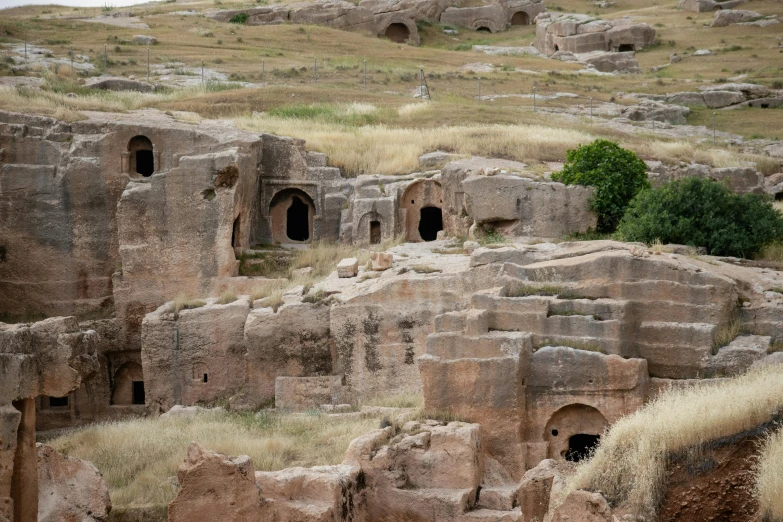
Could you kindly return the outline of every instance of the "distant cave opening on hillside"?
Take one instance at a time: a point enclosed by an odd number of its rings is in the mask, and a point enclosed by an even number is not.
[[[145,136],[139,135],[131,139],[128,146],[128,151],[130,154],[130,172],[138,174],[147,177],[151,176],[155,170],[152,141]]]
[[[293,196],[291,204],[287,211],[286,228],[286,234],[291,241],[305,241],[309,240],[309,207],[299,197]]]
[[[620,44],[618,48],[618,52],[630,52],[634,51],[634,45],[632,44]]]
[[[370,244],[381,244],[381,225],[380,221],[370,221]]]
[[[783,192],[779,192],[775,194],[775,200],[778,201],[783,201]]]
[[[530,25],[529,15],[523,11],[519,11],[512,16],[511,21],[511,25],[513,26]]]
[[[486,33],[490,33],[492,32],[491,29],[485,26],[482,26],[478,28],[477,27],[476,32]]]
[[[397,43],[405,43],[409,39],[410,35],[410,31],[406,25],[402,23],[392,23],[385,29],[384,36],[390,40]]]
[[[570,437],[568,448],[565,455],[565,460],[573,462],[578,462],[590,456],[591,453],[600,441],[600,435],[584,434],[577,434]]]
[[[432,241],[437,239],[437,233],[443,229],[442,209],[436,207],[426,207],[421,209],[420,214],[420,218],[418,230],[423,241]]]

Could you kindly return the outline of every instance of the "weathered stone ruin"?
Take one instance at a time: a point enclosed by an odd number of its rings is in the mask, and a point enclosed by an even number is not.
[[[50,449],[36,448],[36,410],[41,409],[67,407],[70,394],[99,370],[96,349],[98,335],[95,331],[82,330],[74,317],[57,317],[33,324],[7,325],[0,322],[0,521],[33,522],[37,520],[65,520],[72,506],[57,495],[57,499],[46,498],[39,507],[39,490],[49,492],[53,488],[65,487],[60,481],[73,481],[83,466],[75,458],[70,470],[60,461],[64,458]],[[73,486],[70,499],[78,503],[82,499],[97,506],[95,520],[103,520],[111,508],[105,484],[98,474],[93,482],[81,482]],[[43,468],[51,471],[42,474]]]
[[[702,12],[719,11],[725,9],[730,9],[745,2],[747,0],[726,0],[722,1],[710,0],[680,0],[678,4],[678,8],[683,10],[697,12]]]
[[[363,0],[355,4],[341,0],[325,0],[327,1],[308,2],[241,9],[213,11],[207,15],[214,19],[225,22],[242,13],[247,14],[246,25],[261,25],[285,23],[322,25],[338,29],[361,32],[388,39],[394,42],[418,45],[419,41],[417,22],[422,21],[439,22],[478,31],[497,32],[516,25],[530,25],[545,8],[542,0],[506,0],[478,7],[456,7],[442,0]]]
[[[90,114],[86,120],[70,123],[0,111],[0,276],[0,314],[22,320],[40,314],[61,317],[0,327],[0,520],[64,519],[72,512],[104,521],[109,509],[102,480],[89,463],[72,461],[35,444],[35,430],[61,428],[134,414],[155,414],[222,400],[233,410],[255,410],[272,404],[285,411],[333,410],[385,395],[422,392],[428,409],[450,412],[466,422],[422,421],[404,417],[353,442],[342,465],[256,473],[247,457],[227,457],[193,445],[179,476],[179,493],[169,509],[170,520],[193,520],[193,513],[212,513],[224,520],[530,520],[547,509],[558,462],[583,459],[609,425],[650,401],[666,388],[739,373],[757,363],[780,359],[769,347],[783,341],[783,299],[778,274],[718,258],[701,258],[681,246],[656,250],[611,241],[557,242],[562,237],[595,227],[596,217],[589,209],[592,188],[559,184],[515,161],[482,158],[422,157],[424,171],[390,178],[371,174],[348,179],[321,154],[306,150],[303,140],[239,131],[225,122],[191,125],[153,110],[122,114]],[[293,287],[274,306],[252,296],[256,285],[271,282],[266,277],[239,275],[243,257],[275,244],[296,247],[322,239],[369,247],[402,236],[407,244],[370,256],[366,266],[349,257],[332,275],[311,287]],[[777,189],[753,169],[706,169],[704,176],[727,180],[737,193]],[[667,166],[648,164],[653,183],[680,177],[705,166]],[[443,238],[481,239],[490,232],[515,240],[499,248]],[[749,333],[719,344],[720,333],[735,320]],[[204,493],[218,484],[226,494],[218,503]],[[201,300],[195,307],[171,301],[178,295]],[[227,303],[215,298],[226,290],[239,296]],[[38,502],[38,491],[52,491],[52,502]],[[70,488],[74,475],[85,488]]]
[[[187,520],[196,510],[234,511],[225,501],[241,507],[242,519],[423,521],[428,520],[533,521],[549,512],[552,520],[584,520],[585,502],[594,507],[595,520],[612,521],[610,507],[600,494],[578,491],[564,499],[563,468],[585,457],[611,423],[634,411],[670,387],[684,387],[697,380],[731,376],[763,362],[779,361],[779,354],[768,354],[769,345],[782,339],[783,298],[760,290],[769,286],[768,276],[756,269],[674,253],[662,253],[611,241],[576,244],[512,246],[498,249],[478,248],[470,257],[470,267],[461,276],[483,271],[473,287],[482,287],[450,311],[430,316],[425,348],[414,345],[426,407],[461,417],[473,423],[410,420],[403,414],[390,426],[369,433],[353,441],[341,465],[254,473],[247,457],[228,458],[193,446],[180,472],[181,490],[171,505],[170,520]],[[377,380],[395,367],[391,351],[384,349],[380,358],[368,357],[369,340],[364,340],[363,352],[350,354],[354,367],[343,366],[348,390],[368,391],[357,379],[371,373]],[[731,320],[741,321],[743,333],[724,346],[715,344],[718,331]],[[363,300],[377,292],[388,302],[387,284],[403,283],[405,276],[387,272]],[[202,493],[217,480],[232,494],[219,502],[207,504]],[[342,383],[324,380],[326,393],[319,391],[313,396],[320,401]],[[419,279],[416,284],[446,278],[453,286],[452,273]],[[382,334],[364,322],[364,336]],[[332,305],[332,316],[345,305],[339,302]],[[433,304],[438,295],[423,289]],[[372,391],[390,389],[390,380]],[[339,343],[343,334],[331,328]],[[338,348],[338,359],[350,355]]]
[[[559,52],[566,52],[578,54],[596,51],[615,52],[628,52],[641,50],[655,42],[655,30],[646,24],[634,22],[628,18],[611,21],[605,21],[586,15],[573,14],[555,15],[551,13],[545,13],[537,17],[535,46],[542,53],[549,56]]]

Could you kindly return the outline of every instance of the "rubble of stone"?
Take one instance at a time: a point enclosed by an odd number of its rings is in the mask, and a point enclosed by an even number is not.
[[[57,317],[30,324],[0,324],[0,442],[0,520],[19,521],[37,520],[39,509],[39,480],[38,451],[36,447],[36,411],[41,401],[66,397],[97,372],[96,346],[98,336],[95,331],[81,329],[75,317]],[[65,492],[55,492],[50,500],[53,510],[68,509]],[[44,488],[48,481],[41,481]]]
[[[626,52],[642,50],[655,42],[656,31],[647,24],[635,22],[629,18],[607,21],[580,14],[563,14],[543,13],[536,18],[536,34],[535,47],[544,55],[551,56],[558,52],[568,52],[576,54],[587,53],[595,51]]]
[[[657,102],[696,108],[709,108],[713,109],[732,108],[738,108],[750,106],[760,108],[776,108],[783,105],[783,89],[771,89],[763,85],[747,83],[724,83],[700,87],[698,92],[678,92],[662,95],[638,94],[634,96],[639,98]]]
[[[647,161],[648,176],[653,186],[660,186],[668,182],[689,177],[698,177],[726,182],[732,191],[738,193],[754,193],[759,194],[767,191],[776,194],[769,180],[752,167],[734,167],[714,168],[707,165],[695,163],[667,166],[660,162],[654,161]]]
[[[142,81],[122,77],[118,77],[107,75],[100,75],[102,76],[92,77],[86,80],[84,85],[90,88],[102,90],[117,91],[134,91],[147,93],[156,91],[153,84]]]
[[[83,522],[107,522],[112,506],[107,485],[97,468],[90,462],[80,459],[62,455],[50,447],[39,443],[37,447],[37,461],[39,496],[38,522],[58,522],[76,520]]]
[[[680,0],[678,4],[678,9],[696,12],[705,12],[718,11],[726,9],[731,9],[745,2],[747,0],[727,0],[723,1],[709,0]]]
[[[509,26],[532,24],[538,14],[544,11],[543,0],[506,0],[479,7],[452,7],[450,2],[442,0],[363,0],[357,3],[340,0],[321,0],[321,1],[228,10],[212,11],[206,16],[226,23],[239,14],[247,14],[246,25],[262,25],[286,23],[322,25],[338,29],[361,32],[390,39],[395,42],[419,45],[417,22],[422,21],[436,22],[483,31],[496,32],[506,30]]]

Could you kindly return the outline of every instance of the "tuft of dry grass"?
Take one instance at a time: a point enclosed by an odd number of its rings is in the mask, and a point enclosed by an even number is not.
[[[223,305],[231,303],[238,299],[237,295],[231,290],[227,290],[221,294],[216,303]]]
[[[713,341],[713,353],[717,353],[718,349],[727,345],[739,336],[742,331],[742,324],[739,317],[733,317],[729,322],[719,327],[715,334]]]
[[[763,520],[783,521],[783,497],[781,493],[783,489],[783,429],[780,429],[769,435],[763,444],[756,469],[755,480],[756,484],[755,493]]]
[[[399,408],[414,408],[421,409],[424,405],[424,399],[422,393],[403,393],[398,395],[386,396],[379,396],[362,401],[361,407],[369,406],[373,406]]]
[[[378,426],[378,418],[353,419],[335,418],[319,414],[284,415],[263,411],[257,414],[217,411],[211,410],[190,417],[148,418],[102,423],[81,428],[48,442],[61,453],[91,461],[102,473],[109,487],[113,506],[120,508],[165,505],[174,498],[177,491],[170,480],[185,458],[187,446],[194,440],[212,450],[231,455],[247,454],[252,458],[256,470],[278,470],[288,467],[339,464],[351,440]]]
[[[768,421],[783,405],[783,365],[769,365],[749,372],[741,376],[716,383],[702,383],[686,389],[672,389],[634,413],[618,421],[604,435],[592,458],[580,464],[568,484],[569,490],[586,489],[602,492],[612,505],[627,505],[640,515],[653,518],[665,487],[666,461],[671,453],[700,445],[713,440],[743,432]]]
[[[174,300],[172,305],[173,307],[172,311],[174,312],[175,316],[179,314],[180,311],[188,309],[193,309],[202,307],[206,305],[206,301],[199,299],[194,299],[183,295],[178,295]]]
[[[783,241],[777,241],[764,246],[759,253],[756,258],[760,260],[778,262],[783,262]]]

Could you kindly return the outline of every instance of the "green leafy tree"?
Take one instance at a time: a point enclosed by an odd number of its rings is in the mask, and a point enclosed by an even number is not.
[[[598,215],[597,228],[598,232],[611,232],[615,230],[629,202],[640,191],[650,186],[647,179],[645,163],[631,151],[622,148],[615,143],[607,140],[599,139],[588,145],[581,145],[576,149],[567,151],[566,160],[563,170],[552,175],[552,179],[568,185],[575,184],[596,187],[591,202],[591,209]]]
[[[664,243],[673,243],[704,247],[709,254],[745,257],[755,255],[764,245],[783,238],[783,215],[773,207],[768,197],[754,194],[735,195],[725,184],[702,178],[690,177],[669,183],[659,188],[643,191],[635,197],[619,225],[618,230],[625,240],[651,243],[657,239]]]

